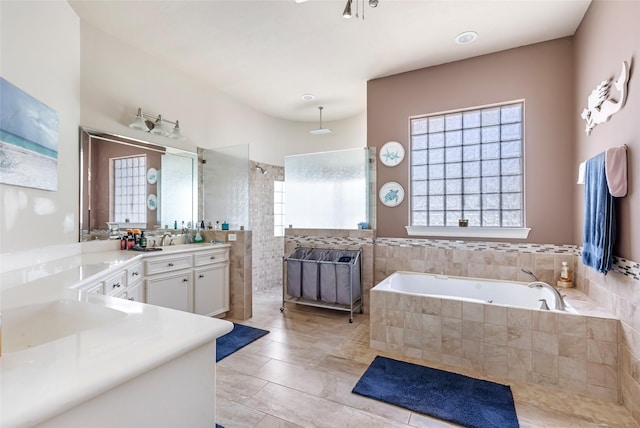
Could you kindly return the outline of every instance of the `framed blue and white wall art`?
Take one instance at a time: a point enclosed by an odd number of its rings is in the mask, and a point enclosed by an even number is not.
[[[53,191],[57,190],[58,137],[59,127],[59,121],[57,112],[45,104],[20,89],[0,76],[0,183]]]

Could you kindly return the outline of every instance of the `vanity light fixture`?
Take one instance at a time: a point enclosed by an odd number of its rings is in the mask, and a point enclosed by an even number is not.
[[[161,114],[157,115],[151,115],[143,112],[141,108],[138,108],[137,114],[129,125],[130,128],[148,132],[155,135],[161,135],[173,139],[185,140],[185,138],[181,132],[178,119],[174,122],[163,118]],[[164,128],[164,123],[168,123],[174,125],[173,129],[168,133]],[[149,119],[156,119],[153,122]]]
[[[355,17],[357,18],[361,17],[364,21],[365,11],[365,4],[366,0],[356,0],[355,9]],[[347,2],[342,16],[347,19],[351,18],[353,16],[352,11],[352,6],[353,0],[347,0]],[[369,7],[374,8],[378,7],[379,0],[368,0]],[[359,11],[361,12],[361,16],[359,15]]]
[[[343,12],[343,17],[349,19],[347,18],[351,18],[352,14],[351,8],[352,2],[352,0],[347,0],[347,2],[345,8]]]

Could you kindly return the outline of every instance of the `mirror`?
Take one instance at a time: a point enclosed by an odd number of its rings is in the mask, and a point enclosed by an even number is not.
[[[84,128],[80,129],[80,241],[111,239],[118,238],[120,231],[130,228],[136,228],[150,232],[160,228],[189,227],[194,224],[197,213],[197,155],[191,152]]]

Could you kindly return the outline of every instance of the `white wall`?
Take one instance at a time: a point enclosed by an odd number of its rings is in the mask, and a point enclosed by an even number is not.
[[[0,45],[0,73],[4,78],[57,111],[60,124],[58,170],[58,190],[54,192],[12,186],[0,185],[0,255],[77,242],[79,201],[79,154],[78,127],[82,125],[109,132],[193,150],[198,146],[209,148],[241,144],[250,144],[250,159],[275,165],[284,165],[284,156],[288,155],[366,146],[366,117],[364,113],[351,119],[324,124],[334,129],[334,133],[326,136],[311,136],[308,131],[317,127],[318,123],[291,122],[271,117],[245,105],[156,59],[80,22],[78,17],[65,0],[48,1],[0,1],[1,36]],[[128,122],[139,106],[151,113],[161,113],[171,120],[179,119],[187,141],[179,142],[129,129]],[[0,266],[0,270],[9,270],[12,266]]]
[[[80,28],[79,19],[67,2],[55,1],[8,2],[3,0],[0,4],[0,73],[2,77],[55,110],[59,118],[58,191],[47,191],[0,184],[0,254],[40,247],[44,245],[67,244],[78,241],[78,173],[79,157],[78,128],[80,116]],[[0,270],[6,270],[11,266],[0,266]]]
[[[335,130],[331,135],[313,136],[308,131],[318,127],[318,123],[293,122],[271,117],[248,106],[180,71],[174,66],[157,59],[110,36],[88,24],[82,23],[82,125],[109,132],[177,147],[192,149],[196,147],[212,148],[243,144],[250,144],[250,159],[274,165],[284,165],[284,155],[326,151],[366,146],[366,113],[346,120],[322,124]],[[139,106],[151,114],[162,114],[168,120],[179,120],[182,131],[188,140],[179,142],[128,128],[128,124]]]

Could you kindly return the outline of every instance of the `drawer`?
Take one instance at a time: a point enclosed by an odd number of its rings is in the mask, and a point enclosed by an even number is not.
[[[87,287],[83,287],[83,291],[90,294],[104,294],[103,287],[103,282],[99,282],[101,283],[93,284]]]
[[[126,269],[127,275],[127,286],[130,287],[135,284],[142,280],[143,274],[143,268],[142,263],[137,263],[131,267]]]
[[[152,275],[160,273],[169,272],[192,267],[192,256],[189,254],[185,255],[179,255],[159,257],[155,257],[145,261],[146,271],[146,275]]]
[[[194,256],[194,266],[201,266],[210,264],[215,263],[224,262],[229,260],[229,250],[226,248],[195,252]]]
[[[108,295],[112,295],[118,293],[126,288],[126,272],[122,270],[119,274],[108,279],[103,282],[104,286],[104,293]]]

